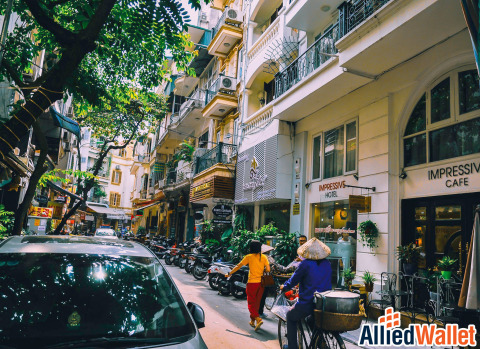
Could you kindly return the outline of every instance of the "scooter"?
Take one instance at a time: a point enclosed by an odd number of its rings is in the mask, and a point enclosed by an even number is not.
[[[234,297],[238,299],[242,299],[246,297],[246,286],[248,281],[248,277],[249,269],[247,266],[243,266],[234,274],[228,278],[228,285],[230,288],[230,292]]]
[[[214,262],[208,270],[207,272],[208,276],[208,282],[210,287],[214,290],[218,290],[219,281],[223,278],[224,279],[225,279],[224,275],[228,273],[232,270],[235,265],[230,263],[226,263]],[[227,292],[230,293],[230,291]]]
[[[173,261],[174,261],[174,257],[178,254],[180,250],[177,248],[170,248],[170,249],[166,251],[164,259],[165,259],[165,263],[168,265],[172,265]]]
[[[220,247],[213,251],[213,253],[211,257],[206,256],[202,257],[196,258],[192,273],[195,279],[199,280],[203,280],[207,275],[207,272],[213,261],[216,261],[220,254],[223,249],[224,248]]]

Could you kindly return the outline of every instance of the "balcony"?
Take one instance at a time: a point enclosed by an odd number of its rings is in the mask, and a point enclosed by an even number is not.
[[[285,69],[277,74],[275,77],[275,98],[279,97],[295,85],[304,79],[331,58],[335,56],[338,51],[335,46],[335,43],[339,36],[338,24],[336,24],[326,32],[316,41],[300,56]]]
[[[193,176],[193,172],[192,169],[193,167],[191,163],[185,163],[175,169],[171,170],[167,173],[165,190],[170,189],[167,187],[178,187],[183,184],[187,184]]]
[[[190,133],[191,129],[195,129],[199,127],[203,124],[204,120],[202,120],[202,109],[205,107],[206,95],[204,90],[197,90],[188,97],[186,101],[182,103],[177,113],[173,114],[171,118],[170,128],[175,129],[179,132],[183,132]]]
[[[222,15],[216,25],[212,30],[212,40],[208,46],[208,53],[215,56],[226,57],[230,51],[243,37],[243,31],[241,27],[242,21],[242,15],[240,11],[235,9],[226,7]]]
[[[205,93],[205,103],[206,105],[202,112],[203,117],[211,118],[220,120],[238,106],[238,101],[236,95],[236,78],[224,76],[219,76]]]
[[[200,157],[196,158],[195,165],[195,175],[196,175],[212,167],[217,164],[233,165],[236,158],[237,152],[237,146],[232,144],[227,144],[220,142],[217,146],[213,148],[208,150],[205,154]]]
[[[318,33],[331,22],[332,14],[345,0],[324,0],[320,1],[316,0],[290,0],[285,13],[285,21],[287,26],[310,33]]]

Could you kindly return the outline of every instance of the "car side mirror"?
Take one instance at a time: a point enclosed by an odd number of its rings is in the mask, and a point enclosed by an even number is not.
[[[203,308],[197,304],[196,303],[188,302],[187,307],[193,318],[198,328],[202,328],[205,327],[205,314]]]

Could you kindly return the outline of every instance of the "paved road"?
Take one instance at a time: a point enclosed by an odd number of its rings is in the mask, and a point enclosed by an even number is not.
[[[264,323],[259,331],[255,332],[248,323],[250,320],[246,300],[238,300],[230,296],[226,297],[220,295],[209,287],[207,281],[198,281],[184,271],[174,266],[165,266],[175,282],[186,302],[190,301],[198,304],[204,309],[206,319],[204,328],[199,330],[209,349],[217,349],[215,348],[228,349],[272,348],[279,349],[279,343],[277,337],[277,321],[275,316],[271,313],[267,311],[268,318],[264,319]],[[347,349],[359,348],[352,344],[346,342]]]

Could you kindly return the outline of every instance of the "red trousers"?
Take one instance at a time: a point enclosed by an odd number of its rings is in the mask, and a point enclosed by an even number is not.
[[[250,313],[250,318],[253,320],[260,316],[258,312],[262,296],[264,291],[264,287],[259,283],[247,283],[246,291],[247,297],[248,308]]]

